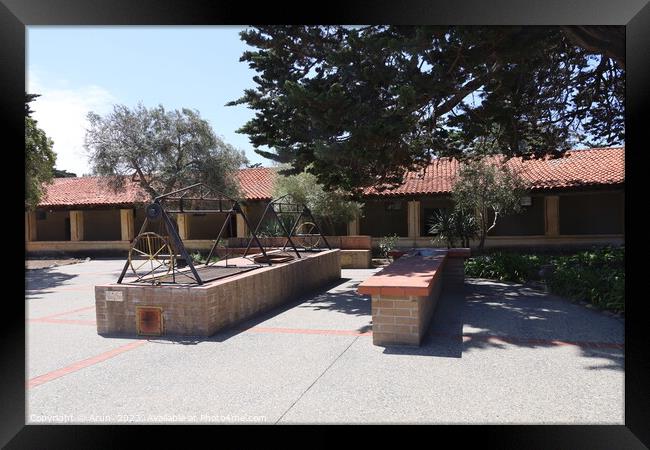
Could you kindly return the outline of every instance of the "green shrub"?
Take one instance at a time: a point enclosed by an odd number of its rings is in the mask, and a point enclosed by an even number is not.
[[[277,237],[286,236],[287,232],[282,229],[282,225],[276,220],[266,220],[259,229],[256,233],[258,237]],[[283,224],[287,227],[286,219],[279,219],[284,220]],[[290,230],[292,225],[289,223],[287,230]]]
[[[539,278],[538,273],[540,267],[548,262],[548,257],[540,255],[522,254],[506,252],[496,252],[488,255],[482,255],[468,259],[465,264],[466,275],[472,277],[495,279],[501,281],[505,281],[518,282],[522,283],[531,280],[535,280]]]
[[[605,247],[567,255],[521,254],[513,252],[497,252],[468,259],[465,263],[466,276],[522,283],[538,279],[541,266],[551,264],[554,269],[547,281],[550,291],[564,297],[587,301],[599,307],[616,311],[624,311],[625,283],[624,256],[624,248]]]
[[[205,263],[205,257],[198,251],[196,251],[192,253],[191,252],[190,256],[194,264],[201,263]]]
[[[587,301],[599,307],[624,312],[625,284],[624,255],[624,248],[606,248],[595,250],[585,251],[573,255],[554,258],[555,271],[549,282],[549,286],[552,292],[565,297]]]
[[[189,255],[192,260],[193,264],[205,264],[205,263],[207,259],[207,254],[203,254],[199,251],[195,251]],[[217,256],[212,256],[210,260],[211,262],[215,262],[219,261],[220,258]]]
[[[392,235],[381,238],[378,245],[379,247],[380,253],[382,257],[387,258],[389,252],[395,248],[398,242],[399,237],[396,233]]]

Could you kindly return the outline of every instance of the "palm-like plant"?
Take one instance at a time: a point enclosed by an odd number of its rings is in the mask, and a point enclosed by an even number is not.
[[[457,240],[460,240],[461,246],[468,248],[470,244],[470,240],[478,236],[479,229],[477,220],[474,215],[470,214],[459,208],[455,208],[451,210],[447,209],[442,209],[435,212],[430,218],[428,222],[429,226],[429,233],[434,235],[432,243],[436,243],[442,241],[446,243],[448,248],[454,247]]]

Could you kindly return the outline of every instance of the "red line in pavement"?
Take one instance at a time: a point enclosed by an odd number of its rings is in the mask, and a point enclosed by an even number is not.
[[[120,354],[138,348],[149,341],[136,341],[84,360],[74,363],[68,366],[30,379],[27,384],[27,388],[32,388],[104,361]],[[464,343],[473,340],[480,340],[495,343],[529,344],[534,345],[557,345],[562,346],[566,345],[593,348],[607,348],[624,349],[624,344],[614,343],[577,341],[565,341],[546,339],[517,338],[506,336],[497,336],[481,334],[463,334],[462,339]],[[246,332],[293,334],[338,335],[367,336],[372,336],[372,331],[361,332],[356,330],[301,329],[266,327],[253,327],[243,331]],[[37,321],[56,323],[69,323],[89,325],[95,325],[94,321],[55,319],[33,319]],[[462,335],[446,333],[432,333],[436,336],[451,338],[457,338]]]
[[[42,317],[33,319],[28,319],[32,321],[37,321],[48,320],[53,318],[70,314],[77,312],[89,310],[95,308],[94,304],[93,306],[86,307],[80,308],[73,310],[68,311],[54,314],[47,316]]]
[[[27,384],[27,388],[32,388],[69,374],[99,363],[123,353],[139,347],[147,343],[149,341],[136,341],[84,360],[72,364],[68,366],[36,377],[29,380]]]
[[[282,328],[258,327],[252,327],[244,331],[248,332],[270,333],[299,334],[306,334],[329,335],[344,335],[367,336],[373,335],[371,331],[365,332],[361,332],[357,330],[337,330],[315,329],[304,329]]]
[[[63,324],[86,325],[90,325],[95,326],[97,321],[93,320],[69,319],[29,319],[30,322],[45,323]]]
[[[618,343],[583,341],[567,341],[551,339],[544,339],[522,338],[507,336],[502,336],[479,334],[462,334],[462,342],[477,341],[489,342],[495,344],[513,344],[536,345],[571,346],[575,346],[587,348],[608,349],[624,349],[624,344]],[[288,334],[336,335],[363,336],[372,336],[372,331],[361,332],[357,330],[301,329],[269,327],[253,327],[241,331],[246,332]],[[52,319],[48,316],[43,318],[33,319],[28,320],[34,322],[60,324],[85,325],[96,326],[96,320]],[[457,339],[461,335],[448,333],[437,333],[433,332],[434,336],[453,339]],[[75,311],[59,314],[59,315],[68,314]]]
[[[40,293],[44,291],[47,292],[74,291],[86,291],[95,285],[80,285],[73,287],[66,287],[44,288],[37,288],[39,289],[31,288],[26,288],[27,295],[35,295],[36,293]],[[86,287],[80,287],[82,286],[88,286]]]
[[[85,291],[94,288],[95,285],[91,284],[87,284],[89,285],[77,285],[68,287],[68,286],[57,287],[52,289],[54,291]]]

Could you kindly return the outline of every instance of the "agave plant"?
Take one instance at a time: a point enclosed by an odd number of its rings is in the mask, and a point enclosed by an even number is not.
[[[458,239],[462,247],[469,247],[471,239],[477,237],[479,229],[475,216],[457,208],[451,209],[442,209],[435,212],[430,218],[428,222],[429,226],[429,234],[433,234],[432,243],[445,242],[448,248],[454,247]]]

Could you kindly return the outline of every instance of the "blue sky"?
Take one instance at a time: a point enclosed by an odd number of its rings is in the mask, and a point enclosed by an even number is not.
[[[54,149],[57,154],[57,168],[72,171],[79,175],[91,173],[82,145],[86,125],[85,114],[91,110],[103,115],[111,110],[114,102],[134,106],[140,101],[146,106],[164,105],[168,109],[186,107],[197,109],[211,124],[216,134],[236,147],[244,150],[251,163],[261,163],[267,167],[272,162],[254,153],[247,136],[234,132],[255,114],[245,106],[225,107],[225,103],[240,97],[244,89],[254,87],[253,77],[255,73],[238,60],[247,47],[237,35],[244,27],[227,26],[175,27],[152,26],[148,27],[90,27],[28,26],[27,31],[27,53],[26,82],[28,92],[43,95],[31,105],[38,123],[54,141]]]

